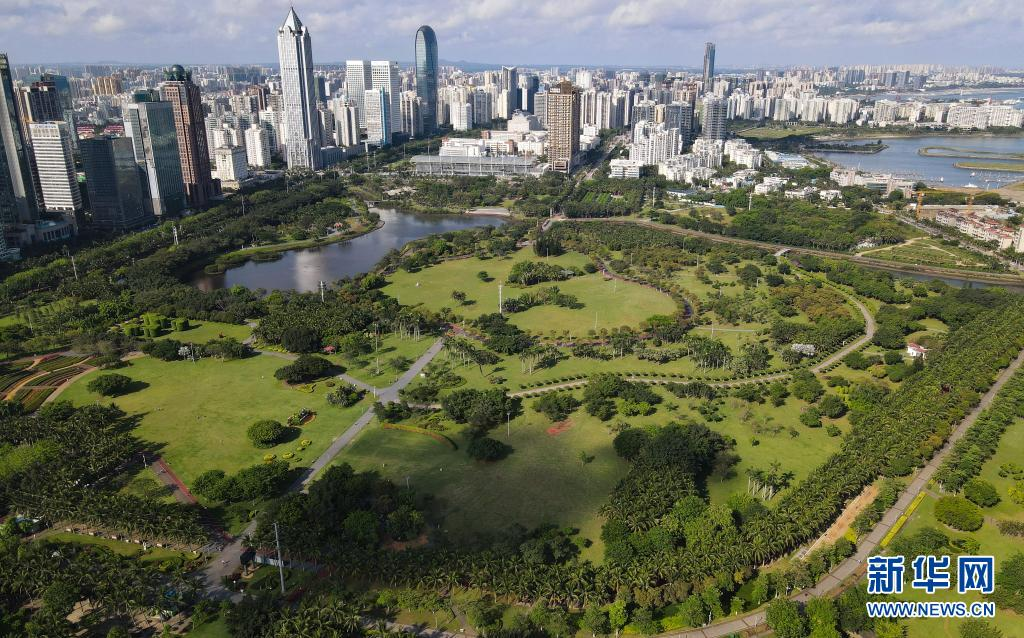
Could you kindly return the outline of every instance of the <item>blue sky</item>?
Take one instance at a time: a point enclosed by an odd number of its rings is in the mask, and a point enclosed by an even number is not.
[[[295,11],[311,29],[315,62],[330,62],[353,58],[411,60],[415,28],[430,23],[437,32],[441,59],[492,63],[699,66],[705,40],[717,42],[719,68],[807,64],[907,63],[986,64],[1024,68],[1020,38],[1024,28],[1024,3],[1019,0],[863,0],[856,2],[829,0],[505,0],[298,0]],[[161,63],[239,63],[276,61],[275,33],[288,11],[288,0],[0,0],[0,50],[8,51],[13,63],[116,61]]]

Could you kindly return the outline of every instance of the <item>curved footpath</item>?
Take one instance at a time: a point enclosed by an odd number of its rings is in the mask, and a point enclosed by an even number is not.
[[[819,373],[838,363],[844,357],[866,345],[876,332],[877,326],[873,316],[868,309],[856,296],[836,287],[860,312],[865,324],[864,334],[810,368],[812,372]],[[511,398],[526,398],[564,389],[575,389],[585,386],[587,382],[585,379],[526,389],[508,393]],[[787,372],[771,374],[729,381],[712,381],[707,384],[713,387],[730,388],[750,383],[767,382],[788,378],[792,375]],[[643,383],[661,383],[680,382],[679,378],[663,377],[647,377],[627,376],[626,380]]]
[[[760,248],[777,254],[788,253],[819,256],[825,258],[846,260],[867,267],[896,273],[915,274],[940,278],[947,278],[982,283],[1024,287],[1024,278],[1010,274],[988,273],[950,268],[926,266],[916,266],[867,257],[862,257],[848,253],[773,243],[693,230],[641,219],[619,218],[568,218],[555,217],[544,220],[541,231],[545,231],[555,222],[601,222],[613,224],[632,224],[679,235],[694,237],[721,243],[729,243]]]
[[[900,517],[905,513],[917,495],[922,493],[954,445],[974,423],[982,411],[989,407],[1002,387],[1024,363],[1023,350],[1010,365],[1001,372],[994,383],[975,406],[950,434],[942,448],[914,476],[895,504],[887,510],[881,520],[867,536],[858,544],[856,553],[839,564],[827,574],[812,588],[795,593],[789,598],[804,603],[812,598],[829,595],[842,590],[858,580],[864,571],[867,558],[874,554],[882,540]],[[748,635],[756,635],[765,631],[766,611],[761,609],[698,629],[669,632],[661,635],[677,638],[720,638],[744,632]]]

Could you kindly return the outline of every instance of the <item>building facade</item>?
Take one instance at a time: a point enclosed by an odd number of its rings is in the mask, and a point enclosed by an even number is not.
[[[84,170],[93,226],[102,229],[116,231],[127,231],[152,224],[155,218],[152,212],[148,210],[144,186],[135,157],[134,147],[131,138],[103,136],[80,141],[80,148]]]
[[[278,32],[278,47],[284,108],[284,123],[286,158],[288,168],[305,168],[316,171],[323,166],[320,156],[321,141],[320,122],[316,106],[316,93],[309,31],[301,22],[292,8]]]
[[[571,83],[566,81],[548,89],[546,101],[546,125],[549,132],[548,143],[548,159],[552,170],[568,173],[574,168],[579,150],[580,116],[580,91]]]
[[[424,25],[417,30],[415,41],[415,66],[416,94],[422,101],[420,107],[424,133],[429,135],[437,128],[438,78],[438,47],[435,32],[430,26]]]
[[[132,142],[135,162],[143,173],[147,196],[146,208],[150,213],[161,216],[178,214],[186,207],[186,199],[174,112],[170,102],[151,100],[140,94],[141,100],[127,106],[124,111],[125,134]]]
[[[27,146],[27,132],[23,127],[17,112],[15,91],[7,54],[0,53],[0,224],[30,223],[38,217],[29,150]],[[0,236],[4,233],[0,227]]]
[[[78,183],[67,124],[60,122],[30,123],[30,134],[37,175],[44,207],[49,212],[74,213],[82,210],[82,198]]]
[[[175,121],[183,182],[189,205],[196,207],[205,207],[218,192],[211,173],[210,158],[206,135],[205,118],[199,87],[193,83],[191,73],[179,65],[175,65],[165,72],[165,81],[162,87],[162,95],[165,100],[171,103]]]

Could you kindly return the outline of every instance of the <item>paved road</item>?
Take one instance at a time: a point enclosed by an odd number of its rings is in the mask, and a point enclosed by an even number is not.
[[[241,595],[222,586],[222,578],[232,574],[239,568],[241,555],[246,550],[242,542],[256,531],[257,524],[254,519],[233,542],[229,544],[218,554],[214,556],[203,572],[202,577],[204,586],[210,598],[241,600]],[[304,490],[320,471],[324,468],[371,423],[375,415],[372,407],[361,415],[358,420],[335,439],[323,454],[310,465],[290,487],[288,491],[297,491]],[[376,391],[377,400],[381,402],[393,402],[399,400],[399,391],[408,385],[442,349],[444,337],[436,340],[393,385],[383,389],[369,388]],[[280,356],[284,353],[275,353]]]
[[[835,567],[813,587],[790,596],[796,601],[803,602],[841,590],[859,579],[865,568],[867,558],[875,553],[881,541],[918,495],[924,490],[954,445],[974,423],[982,411],[989,407],[1002,387],[1024,363],[1024,350],[1012,363],[1000,373],[995,382],[982,397],[979,403],[952,431],[943,447],[939,449],[929,462],[919,470],[897,501],[884,515],[881,520],[865,538],[859,542],[856,553]],[[723,638],[738,632],[762,627],[766,624],[765,610],[759,610],[702,628],[663,634],[675,638]]]

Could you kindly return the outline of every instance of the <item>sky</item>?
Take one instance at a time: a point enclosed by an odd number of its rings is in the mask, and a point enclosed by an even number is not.
[[[1024,67],[1020,36],[1024,28],[1024,1],[1015,0],[623,0],[295,0],[295,11],[311,31],[315,63],[337,62],[352,58],[412,61],[415,30],[428,23],[437,31],[441,60],[530,65],[582,65],[699,67],[705,41],[716,41],[718,69],[794,65],[930,63]],[[288,0],[0,0],[0,51],[7,51],[13,64],[110,61],[163,64],[242,63],[276,63],[276,31],[288,13]]]

